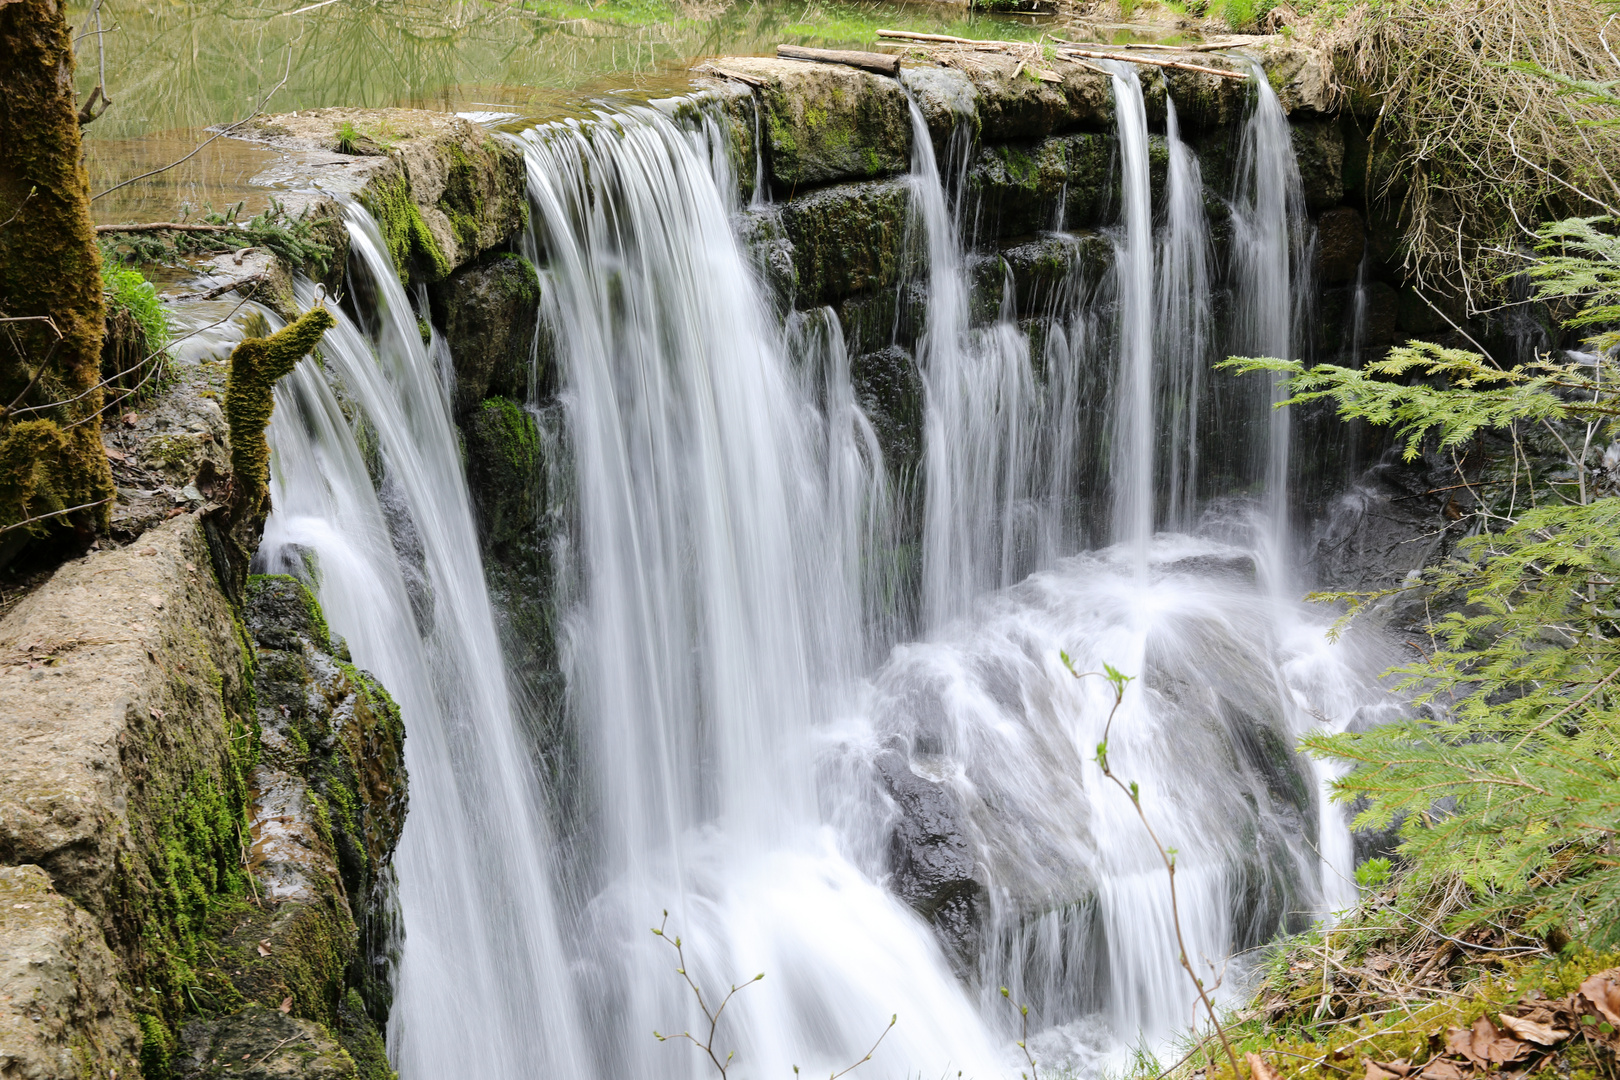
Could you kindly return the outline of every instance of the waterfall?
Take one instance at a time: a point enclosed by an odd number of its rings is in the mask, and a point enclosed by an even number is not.
[[[1138,1046],[1161,1046],[1192,1022],[1193,991],[1176,959],[1166,876],[1129,799],[1104,781],[1094,760],[1113,698],[1099,678],[1074,679],[1059,658],[1136,675],[1109,730],[1110,758],[1177,859],[1182,927],[1201,973],[1346,895],[1350,835],[1291,746],[1306,729],[1373,722],[1386,698],[1365,674],[1381,665],[1371,646],[1326,640],[1324,620],[1281,598],[1288,431],[1281,411],[1257,440],[1274,531],[1245,546],[1195,535],[1203,374],[1214,338],[1210,242],[1198,162],[1167,111],[1168,187],[1155,233],[1143,86],[1125,65],[1113,72],[1122,195],[1112,270],[1090,281],[1079,259],[1046,321],[1039,367],[1005,288],[999,316],[974,325],[960,200],[973,143],[959,127],[942,167],[914,102],[910,245],[926,260],[927,314],[915,354],[925,395],[921,536],[907,539],[878,438],[860,404],[838,315],[825,308],[777,317],[733,230],[740,188],[714,101],[626,106],[522,135],[532,216],[524,251],[543,274],[542,311],[558,355],[569,550],[556,630],[578,766],[549,794],[514,718],[446,391],[448,360],[436,333],[426,346],[373,221],[347,203],[357,309],[277,391],[271,516],[260,561],[314,576],[331,625],[401,702],[412,805],[397,863],[403,936],[388,1046],[404,1080],[456,1077],[708,1078],[712,1066],[694,1047],[651,1034],[706,1029],[669,942],[679,932],[687,971],[711,996],[739,983],[716,1042],[737,1080],[845,1069],[899,1016],[862,1075],[1016,1075],[1016,1016],[997,988],[1028,1004],[1040,1067],[1096,1076]],[[1234,350],[1292,356],[1302,335],[1309,236],[1285,115],[1260,78],[1233,204]],[[895,550],[920,540],[922,640],[897,642]],[[1082,552],[1084,501],[1112,508],[1113,548]]]
[[[1164,441],[1168,470],[1165,482],[1167,517],[1171,527],[1185,532],[1195,522],[1197,508],[1199,407],[1212,333],[1210,243],[1200,164],[1194,152],[1181,139],[1175,103],[1166,97],[1168,162],[1165,220],[1158,247],[1157,316],[1154,350],[1162,370]]]
[[[1115,245],[1116,272],[1119,282],[1118,377],[1115,388],[1116,428],[1111,457],[1114,515],[1112,534],[1115,542],[1145,555],[1146,543],[1153,533],[1154,517],[1154,271],[1146,109],[1141,86],[1133,65],[1115,61],[1109,65],[1115,104],[1116,130],[1120,145],[1123,236]]]
[[[647,932],[666,908],[683,937],[688,969],[710,992],[764,971],[767,979],[733,999],[721,1039],[738,1053],[734,1076],[762,1077],[841,1069],[862,1057],[893,1013],[901,1020],[869,1066],[875,1074],[964,1068],[983,1077],[1000,1072],[991,1040],[926,927],[852,861],[821,815],[816,763],[826,725],[851,705],[863,653],[860,553],[882,497],[878,445],[854,400],[840,338],[820,315],[797,335],[819,371],[796,370],[730,227],[734,191],[718,126],[707,112],[685,130],[659,109],[642,106],[525,135],[536,249],[545,251],[580,502],[582,579],[567,630],[569,703],[583,742],[589,822],[571,847],[568,941],[596,1076],[705,1077],[711,1066],[689,1046],[656,1043],[650,1031],[701,1030],[670,946]]]
[[[912,210],[926,247],[928,292],[926,325],[916,350],[925,390],[925,482],[922,609],[925,627],[965,615],[978,595],[1015,581],[1021,535],[1015,519],[1031,468],[1030,439],[1034,390],[1026,338],[1005,318],[986,328],[970,327],[970,294],[958,216],[951,205],[923,113],[912,100]],[[969,147],[968,131],[960,124],[949,142],[960,174],[965,172]]]
[[[343,203],[356,287],[367,296],[362,327],[342,313],[322,344],[325,370],[306,360],[276,390],[277,407],[271,427],[273,507],[258,559],[269,570],[302,570],[306,553],[313,553],[318,594],[332,628],[347,640],[355,662],[377,675],[399,703],[407,731],[410,810],[395,861],[404,944],[388,1031],[390,1054],[404,1076],[507,1076],[578,1072],[582,1058],[550,888],[548,830],[538,776],[514,720],[442,370],[448,361],[438,343],[424,347],[413,311],[374,220],[353,202]],[[328,378],[343,388],[359,425],[375,439],[377,487]],[[305,282],[299,300],[307,307],[313,294]]]
[[[1256,64],[1251,82],[1257,98],[1243,132],[1237,172],[1238,186],[1232,209],[1232,258],[1237,298],[1232,349],[1238,355],[1294,358],[1300,355],[1302,310],[1310,295],[1312,233],[1306,218],[1302,183],[1287,117],[1263,71]],[[1273,407],[1285,397],[1283,381],[1273,374],[1260,407],[1268,411],[1267,437],[1259,447],[1258,477],[1264,486],[1262,542],[1270,553],[1263,563],[1267,573],[1275,576],[1281,590],[1288,545],[1288,469],[1291,428],[1289,410]]]

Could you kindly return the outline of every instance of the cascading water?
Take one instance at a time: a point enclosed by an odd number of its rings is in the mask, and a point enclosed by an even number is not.
[[[1164,224],[1158,246],[1155,353],[1161,370],[1162,395],[1160,441],[1166,456],[1165,496],[1169,526],[1181,532],[1190,529],[1195,521],[1197,505],[1199,408],[1213,327],[1211,304],[1211,248],[1200,165],[1194,151],[1181,140],[1175,103],[1166,98],[1168,166]]]
[[[1288,358],[1299,356],[1305,311],[1309,301],[1313,235],[1306,216],[1302,182],[1286,114],[1259,65],[1254,66],[1255,105],[1244,129],[1237,172],[1239,189],[1231,208],[1233,273],[1237,307],[1231,347],[1235,355]],[[1289,410],[1272,408],[1285,397],[1281,378],[1271,375],[1260,407],[1268,414],[1266,439],[1259,442],[1256,476],[1264,485],[1265,499],[1260,543],[1270,551],[1262,565],[1279,593],[1285,589],[1288,533],[1288,469],[1291,428]]]
[[[865,1051],[894,1012],[904,1019],[874,1057],[873,1071],[958,1068],[989,1076],[999,1068],[989,1037],[925,927],[842,854],[837,837],[821,823],[815,769],[817,729],[848,703],[864,651],[858,554],[883,498],[877,444],[855,404],[835,327],[822,322],[817,371],[794,370],[729,224],[735,187],[714,121],[684,132],[656,108],[632,108],[589,124],[553,125],[525,137],[538,250],[545,251],[580,498],[582,569],[579,606],[568,625],[570,703],[583,739],[591,810],[572,870],[573,959],[598,1076],[703,1076],[710,1066],[688,1047],[660,1045],[642,1032],[699,1028],[669,946],[646,932],[665,908],[684,937],[689,971],[711,989],[763,970],[768,978],[732,1001],[726,1045],[737,1047],[739,1076],[760,1077],[847,1066]]]
[[[700,1030],[669,944],[646,932],[667,908],[693,977],[710,990],[766,972],[730,1004],[719,1044],[741,1080],[851,1065],[896,1013],[900,1019],[867,1068],[872,1076],[957,1071],[983,1078],[1016,1072],[1002,984],[1032,1007],[1043,1066],[1066,1062],[1088,1073],[1137,1042],[1158,1043],[1191,1022],[1192,991],[1175,960],[1165,876],[1127,798],[1103,782],[1092,758],[1112,701],[1100,679],[1072,679],[1059,651],[1087,671],[1107,662],[1137,677],[1112,725],[1110,756],[1178,857],[1183,926],[1198,964],[1263,941],[1292,916],[1334,897],[1323,866],[1348,874],[1348,835],[1289,746],[1310,725],[1365,722],[1381,700],[1350,644],[1328,645],[1318,622],[1257,586],[1282,549],[1154,533],[1156,499],[1174,528],[1194,520],[1200,375],[1212,333],[1209,240],[1197,162],[1170,122],[1166,216],[1155,240],[1148,186],[1146,109],[1135,72],[1115,72],[1123,210],[1106,285],[1075,276],[1046,332],[1040,376],[1009,306],[988,325],[974,325],[961,223],[915,104],[911,196],[930,298],[916,357],[926,394],[921,641],[894,647],[888,604],[899,518],[874,429],[860,408],[838,319],[830,310],[795,313],[780,327],[732,232],[739,201],[723,127],[712,108],[631,107],[524,135],[543,315],[557,341],[577,534],[558,633],[580,763],[565,835],[552,842],[539,775],[514,723],[441,374],[369,217],[347,210],[367,298],[362,327],[346,319],[327,340],[325,372],[306,362],[279,392],[267,564],[295,566],[312,550],[331,623],[399,699],[407,726],[413,809],[397,862],[404,933],[389,1047],[405,1080],[451,1076],[704,1077],[710,1066],[690,1046],[658,1044],[650,1031]],[[1236,302],[1244,351],[1290,354],[1303,234],[1285,117],[1262,84],[1234,210]],[[1114,549],[1077,555],[1088,387],[1113,386]],[[907,835],[962,847],[961,880],[905,883]],[[928,839],[919,813],[957,821],[959,837]],[[957,192],[972,146],[959,130],[949,154]],[[931,911],[931,928],[895,892]]]
[[[1110,65],[1115,104],[1116,131],[1120,146],[1123,235],[1115,248],[1115,264],[1119,287],[1118,351],[1119,375],[1115,387],[1116,430],[1111,461],[1114,515],[1112,530],[1114,542],[1144,556],[1154,523],[1154,363],[1153,334],[1154,265],[1148,163],[1148,136],[1145,102],[1134,66],[1116,61]]]
[[[912,100],[912,215],[920,228],[927,257],[928,303],[926,325],[916,355],[925,390],[925,448],[922,612],[927,626],[966,614],[976,598],[1021,576],[1018,555],[1023,537],[1018,513],[1031,473],[1031,423],[1034,394],[1027,339],[1006,319],[978,328],[970,326],[970,295],[960,226],[939,167],[923,112]],[[969,143],[960,125],[949,143],[958,172],[966,171]]]
[[[374,221],[355,204],[344,205],[356,282],[368,292],[364,328],[342,314],[322,345],[326,371],[306,361],[279,386],[271,435],[274,507],[258,558],[267,569],[302,571],[304,553],[315,555],[318,594],[333,628],[347,639],[355,662],[377,675],[399,703],[406,725],[411,808],[395,860],[404,943],[389,1026],[389,1051],[402,1074],[415,1077],[561,1075],[579,1071],[582,1060],[550,888],[548,828],[531,755],[516,729],[447,394],[439,370],[445,359],[423,345],[412,309]],[[378,486],[326,378],[330,377],[347,393],[362,429],[374,438]],[[307,307],[314,295],[304,286],[299,299]]]

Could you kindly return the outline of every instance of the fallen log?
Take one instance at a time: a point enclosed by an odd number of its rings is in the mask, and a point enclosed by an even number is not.
[[[884,29],[876,30],[877,37],[899,40],[927,42],[931,43],[1022,48],[1038,47],[1034,42],[1016,42],[993,40],[970,39],[945,35]]]
[[[167,231],[197,233],[215,233],[240,231],[241,225],[216,225],[162,222],[151,223],[120,225],[96,225],[95,230],[96,234],[119,233],[141,233]]]
[[[758,77],[742,73],[710,63],[701,64],[696,70],[710,72],[720,77],[740,82],[757,89],[767,86],[766,81]]]
[[[895,55],[843,50],[829,50],[782,44],[777,46],[777,57],[805,61],[845,65],[892,77],[897,75],[900,67],[900,57]]]
[[[1108,60],[1202,73],[1239,81],[1245,81],[1250,77],[1246,74],[1225,69],[1215,68],[1184,62],[1137,56],[1129,56],[1068,47],[1059,49],[1057,55],[1061,58],[1073,58],[1082,57],[1094,59]]]
[[[1110,60],[1197,72],[1237,80],[1245,80],[1249,77],[1243,73],[1185,62],[1091,50],[1064,43],[1057,48],[1057,57],[1083,63],[1082,58]],[[1040,43],[969,39],[947,35],[880,29],[875,33],[882,38],[940,45],[957,45],[1004,50],[1013,49],[1040,49]]]

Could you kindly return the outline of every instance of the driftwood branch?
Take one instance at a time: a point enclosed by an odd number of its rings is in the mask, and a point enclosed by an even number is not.
[[[766,81],[755,76],[738,72],[712,63],[707,63],[698,66],[695,70],[712,73],[720,77],[743,83],[754,88],[762,88],[766,85]]]
[[[236,290],[247,288],[255,288],[266,280],[265,273],[258,273],[222,284],[203,291],[162,298],[167,302],[172,301],[211,300]]]
[[[189,160],[217,139],[234,132],[260,115],[271,97],[285,85],[290,75],[292,48],[289,43],[285,72],[281,80],[262,97],[252,113],[244,118],[218,130],[184,156],[168,164],[113,185],[91,197],[92,202],[133,183],[166,172]]]
[[[1180,61],[1094,50],[1064,44],[1057,47],[1057,58],[1083,63],[1085,59],[1106,60],[1191,71],[1241,81],[1248,79],[1247,74]],[[938,45],[956,45],[996,51],[1026,51],[1040,47],[1036,43],[970,39],[946,35],[879,29],[876,34],[882,38]]]
[[[96,234],[121,233],[146,233],[167,231],[189,233],[215,233],[239,231],[241,226],[233,225],[217,225],[167,222],[120,225],[99,225],[95,227]]]
[[[846,65],[888,76],[897,76],[900,65],[900,56],[894,55],[855,51],[818,49],[785,44],[780,44],[776,51],[779,58]]]
[[[1059,49],[1058,54],[1059,58],[1084,57],[1093,59],[1108,60],[1209,74],[1237,81],[1245,81],[1250,77],[1243,73],[1184,62],[1137,56],[1129,56],[1089,50],[1070,48]]]
[[[898,40],[927,42],[931,43],[1022,48],[1032,47],[1032,43],[989,40],[968,39],[949,35],[935,34],[885,29],[880,29],[876,31],[878,37]]]

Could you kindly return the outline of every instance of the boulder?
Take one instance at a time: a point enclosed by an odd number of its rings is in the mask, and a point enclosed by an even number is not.
[[[940,66],[912,66],[902,68],[899,78],[924,116],[937,158],[943,161],[952,136],[960,129],[967,135],[976,134],[978,90],[966,74],[959,69]]]
[[[505,252],[461,269],[430,291],[433,315],[442,328],[451,355],[456,376],[453,406],[456,415],[463,415],[492,394],[526,400],[534,382],[536,391],[545,392],[552,388],[551,341],[539,323],[540,282],[534,267],[523,257]]]
[[[354,1080],[359,1074],[354,1060],[319,1024],[282,1014],[278,1009],[257,1005],[227,1016],[194,1022],[186,1027],[171,1066],[175,1080]]]
[[[205,961],[198,963],[195,980],[213,1006],[204,1018],[183,1018],[170,1066],[178,1077],[258,1076],[315,1079],[389,1076],[380,1033],[389,1006],[390,862],[404,822],[407,794],[403,755],[404,732],[398,709],[381,685],[347,661],[345,648],[333,641],[313,593],[292,577],[273,575],[249,578],[245,622],[256,646],[256,689],[261,751],[254,768],[247,860],[254,879],[246,895],[218,899]]]
[[[347,238],[341,226],[341,209],[329,193],[343,193],[359,199],[376,218],[402,280],[412,283],[439,282],[456,269],[503,245],[527,223],[526,172],[520,150],[474,123],[453,114],[423,110],[330,108],[264,117],[245,126],[237,133],[281,151],[284,160],[264,176],[265,181],[293,189],[282,200],[291,212],[306,212],[334,224],[332,240],[341,245],[336,263],[340,268]]]
[[[122,1076],[133,1080],[140,1076],[141,1033],[129,1010],[129,1000],[118,981],[118,961],[105,942],[95,920],[53,888],[49,875],[37,865],[0,866],[0,1076],[49,1080],[74,1080]]]
[[[909,209],[909,187],[905,180],[897,180],[839,185],[795,198],[783,206],[781,214],[782,234],[791,247],[795,286],[795,306],[802,309],[833,303],[854,294],[892,288],[899,281]]]
[[[978,954],[983,886],[977,878],[975,861],[968,842],[966,817],[948,788],[916,775],[898,749],[880,751],[873,764],[898,813],[890,838],[891,889],[933,925],[959,971],[969,970]]]
[[[56,890],[98,918],[132,985],[144,987],[144,1007],[179,1009],[188,967],[211,894],[242,883],[241,851],[252,747],[251,692],[244,677],[247,643],[215,576],[207,533],[199,515],[185,514],[152,529],[129,547],[100,551],[65,566],[0,621],[0,700],[6,701],[6,722],[0,725],[0,863],[33,863],[45,870]]]
[[[725,68],[758,81],[756,95],[763,110],[763,137],[770,180],[783,195],[830,182],[875,178],[909,169],[911,129],[909,105],[900,84],[894,79],[842,65],[757,57],[729,57],[719,62]]]
[[[960,69],[972,86],[976,102],[977,130],[985,141],[1033,140],[1082,128],[1104,130],[1111,124],[1113,112],[1111,79],[1090,66],[1053,59],[1044,68],[1061,77],[1061,83],[1045,82],[1014,56],[997,53],[973,53],[971,59],[952,58],[949,62]]]

